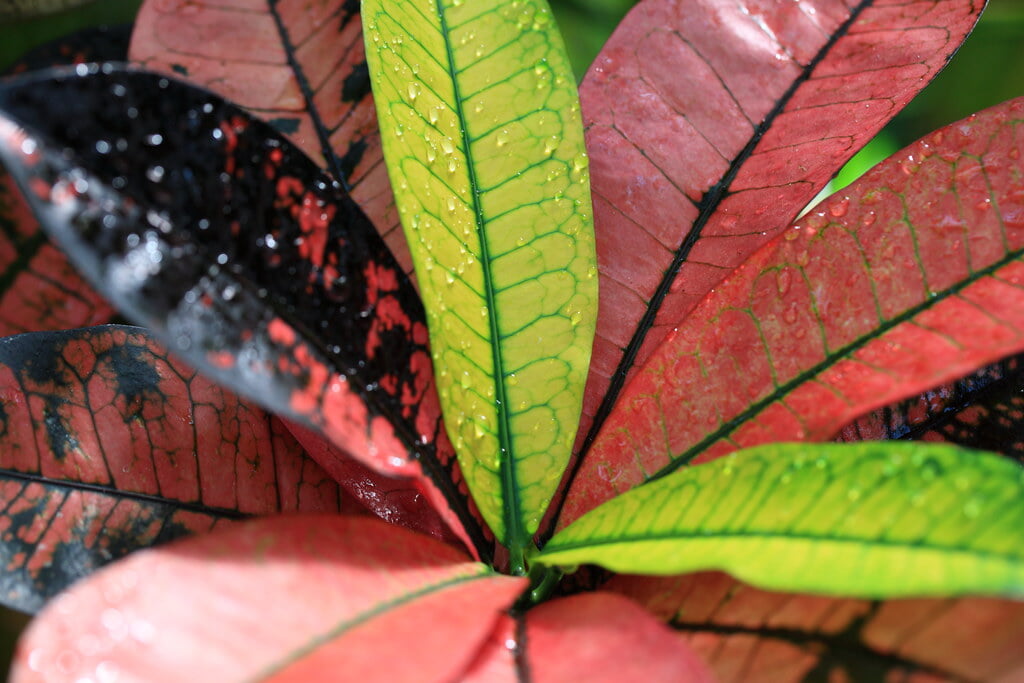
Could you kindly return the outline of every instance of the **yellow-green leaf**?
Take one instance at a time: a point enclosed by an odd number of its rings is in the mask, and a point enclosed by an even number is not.
[[[567,462],[576,430],[596,317],[597,285],[588,171],[575,85],[559,34],[544,0],[420,0],[408,1],[364,0],[362,11],[370,72],[388,169],[428,315],[432,349],[448,429],[473,496],[499,539],[512,549],[514,570],[518,551],[527,547]]]
[[[553,537],[536,561],[548,565],[598,564],[619,572],[667,575],[718,568],[761,588],[873,598],[971,594],[1024,596],[1024,469],[1012,461],[986,453],[937,444],[866,442],[857,444],[773,444],[743,451],[705,464],[681,470],[633,490],[588,513]]]

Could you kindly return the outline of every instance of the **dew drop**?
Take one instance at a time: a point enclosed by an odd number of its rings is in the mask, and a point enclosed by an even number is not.
[[[452,155],[455,149],[453,141],[450,137],[445,137],[441,142],[441,146],[442,150],[445,155]]]
[[[407,87],[407,92],[408,96],[411,101],[415,101],[419,94],[421,89],[419,83],[414,81],[409,83]]]
[[[517,386],[519,382],[517,377],[514,373],[506,376],[506,384],[510,386]]]
[[[829,213],[834,217],[839,218],[845,216],[848,211],[850,203],[850,199],[847,197],[844,198],[832,204],[829,208]]]
[[[582,311],[577,311],[572,313],[570,317],[570,322],[572,326],[576,326],[583,320],[583,315]]]
[[[509,133],[507,129],[504,129],[498,133],[496,137],[496,143],[498,147],[502,147],[509,143]]]

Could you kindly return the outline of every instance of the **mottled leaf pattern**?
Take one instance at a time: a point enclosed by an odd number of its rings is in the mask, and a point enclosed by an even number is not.
[[[673,577],[616,576],[603,589],[626,595],[680,631],[686,643],[705,658],[720,683],[794,683],[813,680],[839,680],[934,681],[939,680],[1016,681],[1024,674],[1024,603],[986,598],[889,600],[884,602],[771,592],[750,587],[720,573],[710,572]]]
[[[562,526],[589,508],[664,471],[712,458],[737,448],[773,441],[828,439],[858,415],[963,375],[1024,348],[1024,268],[1019,261],[1024,247],[1024,181],[1015,162],[1024,147],[1024,100],[1017,99],[958,122],[905,149],[820,206],[748,260],[672,334],[630,384],[579,471],[559,522]]]
[[[36,331],[66,329],[89,326],[110,322],[115,312],[81,277],[60,251],[52,246],[40,230],[38,223],[4,166],[0,163],[0,336]],[[129,27],[86,29],[31,50],[5,71],[6,75],[65,64],[79,64],[90,61],[123,60],[127,54]]]
[[[109,304],[86,283],[62,253],[48,241],[20,192],[4,167],[0,164],[0,337],[31,331],[56,330],[96,325],[110,321],[115,314]]]
[[[173,681],[214,679],[221,681],[286,680],[306,681],[322,679],[325,674],[363,681],[449,681],[469,664],[501,615],[525,587],[525,579],[502,576],[437,541],[371,519],[330,516],[293,516],[254,521],[163,548],[137,553],[62,595],[37,619],[20,645],[12,681],[78,679],[102,670],[116,670],[121,680]],[[92,648],[80,649],[83,636],[89,636]]]
[[[1022,356],[1015,356],[984,368],[955,382],[931,389],[918,396],[875,411],[844,427],[837,437],[836,441],[855,441],[875,439],[912,439],[951,443],[1001,453],[1024,464],[1024,374],[1021,366]]]
[[[358,512],[359,506],[339,493],[338,485],[308,457],[280,421],[237,398],[169,356],[140,328],[110,326],[59,333],[33,333],[0,339],[0,501],[3,523],[0,535],[0,561],[3,565],[0,601],[30,611],[80,577],[134,549],[209,529],[221,520],[292,511]]]
[[[21,123],[4,127],[0,151],[25,187],[31,188],[35,210],[87,277],[131,316],[155,330],[172,350],[200,369],[279,414],[315,426],[343,450],[383,473],[430,477],[478,547],[487,544],[455,483],[454,462],[435,448],[439,419],[422,309],[414,292],[378,235],[340,187],[272,129],[211,94],[162,77],[105,66],[24,80],[0,90],[0,107]],[[34,114],[43,107],[54,113],[41,122]]]
[[[130,52],[132,62],[206,87],[270,123],[343,184],[383,236],[406,272],[411,272],[412,265],[398,219],[384,164],[366,64],[357,0],[322,0],[313,3],[297,0],[238,0],[228,3],[205,0],[193,0],[187,3],[145,2],[136,19]]]
[[[973,26],[984,4],[981,0],[916,0],[896,5],[878,0],[805,0],[798,2],[703,0],[686,3],[645,0],[626,17],[589,70],[580,92],[590,154],[601,288],[599,324],[577,448],[586,451],[618,399],[630,368],[639,367],[703,296],[757,248],[785,228],[840,167],[937,73]]]
[[[498,538],[515,554],[530,543],[569,457],[576,430],[595,323],[597,284],[586,155],[570,66],[546,2],[412,2],[400,4],[368,0],[363,3],[368,58],[388,168],[425,303],[446,426],[477,504]]]
[[[35,47],[22,55],[12,64],[4,70],[3,75],[7,76],[55,66],[107,61],[123,61],[127,60],[129,40],[132,32],[132,25],[121,25],[117,26],[97,26],[83,29]]]
[[[609,501],[554,535],[536,561],[549,565],[595,564],[619,572],[666,575],[717,568],[760,587],[872,598],[978,594],[1024,597],[1024,468],[991,454],[937,444],[864,442],[857,444],[771,444],[744,450],[709,463],[676,471]]]

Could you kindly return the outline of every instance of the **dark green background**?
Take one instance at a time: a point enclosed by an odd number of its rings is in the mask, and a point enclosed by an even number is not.
[[[977,28],[945,71],[883,131],[881,143],[873,146],[865,156],[851,164],[858,172],[896,149],[939,127],[979,110],[1024,93],[1024,3],[1020,0],[992,0]],[[27,49],[88,25],[129,23],[142,0],[100,0],[71,11],[39,18],[5,22],[0,28],[0,69],[4,68]],[[550,0],[566,39],[577,75],[581,76],[617,22],[633,4],[633,0]],[[22,615],[0,609],[0,670],[6,670],[13,641],[28,618]]]

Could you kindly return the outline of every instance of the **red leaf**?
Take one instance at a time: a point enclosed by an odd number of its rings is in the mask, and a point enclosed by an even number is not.
[[[172,351],[214,378],[278,414],[316,427],[340,448],[383,474],[430,478],[484,558],[490,554],[482,525],[469,506],[450,447],[438,440],[440,412],[427,345],[427,330],[419,298],[361,212],[343,190],[269,127],[213,95],[166,78],[106,66],[84,76],[65,73],[21,81],[0,91],[0,105],[21,123],[4,133],[5,153],[22,186],[34,188],[34,208],[84,273],[128,314],[156,331]]]
[[[144,2],[136,19],[129,55],[133,62],[212,90],[270,123],[343,184],[381,233],[406,272],[412,274],[411,260],[403,236],[385,168],[365,58],[358,4],[349,0],[328,0],[314,3],[259,1],[231,5],[211,0],[197,0],[187,3]]]
[[[63,333],[35,333],[0,339],[0,505],[4,511],[0,534],[0,561],[4,566],[0,596],[6,604],[30,611],[77,579],[135,549],[209,529],[222,520],[292,511],[359,512],[359,506],[340,495],[337,485],[303,451],[279,421],[224,390],[172,358],[140,328],[104,327]]]
[[[677,681],[691,683],[714,680],[704,662],[674,633],[634,602],[611,593],[599,592],[556,599],[533,608],[523,616],[503,619],[470,667],[458,680],[487,682],[529,680],[537,683],[580,680],[589,682],[650,681]]]
[[[1016,123],[1024,113],[1024,99],[1018,99],[958,122],[897,154],[754,255],[695,310],[633,380],[588,455],[569,493],[560,526],[615,494],[684,464],[704,461],[738,448],[773,441],[824,440],[862,413],[961,376],[1024,347],[1024,266],[1019,262],[1024,246],[1024,181],[1009,162],[1024,148],[1024,130]]]
[[[104,299],[85,283],[63,254],[49,243],[21,194],[4,167],[0,164],[0,337],[31,331],[57,330],[95,325],[108,322],[115,312]]]
[[[1015,356],[984,368],[962,379],[928,390],[920,395],[877,410],[844,427],[836,440],[847,441],[894,439],[910,439],[950,443],[1004,454],[1024,464],[1024,371],[1021,366],[1024,357]]]
[[[584,454],[618,399],[630,368],[639,367],[704,295],[761,245],[783,230],[834,174],[864,144],[938,72],[975,23],[984,3],[979,0],[917,0],[896,5],[874,0],[815,0],[796,3],[759,0],[708,0],[686,3],[646,0],[626,17],[589,70],[580,91],[590,157],[601,289],[600,314],[577,449]]]
[[[752,588],[722,573],[706,572],[677,577],[616,576],[603,588],[628,596],[681,632],[692,648],[705,656],[721,683],[756,681],[782,682],[812,680],[935,680],[1016,680],[1024,674],[1024,603],[984,598],[891,600],[883,602],[781,593]]]
[[[330,672],[357,680],[408,681],[450,680],[467,666],[499,617],[525,587],[525,579],[497,575],[449,546],[368,518],[304,516],[260,520],[135,555],[97,574],[58,599],[36,620],[20,644],[12,681],[71,679],[116,670],[121,680],[174,681],[191,680],[314,680]]]

